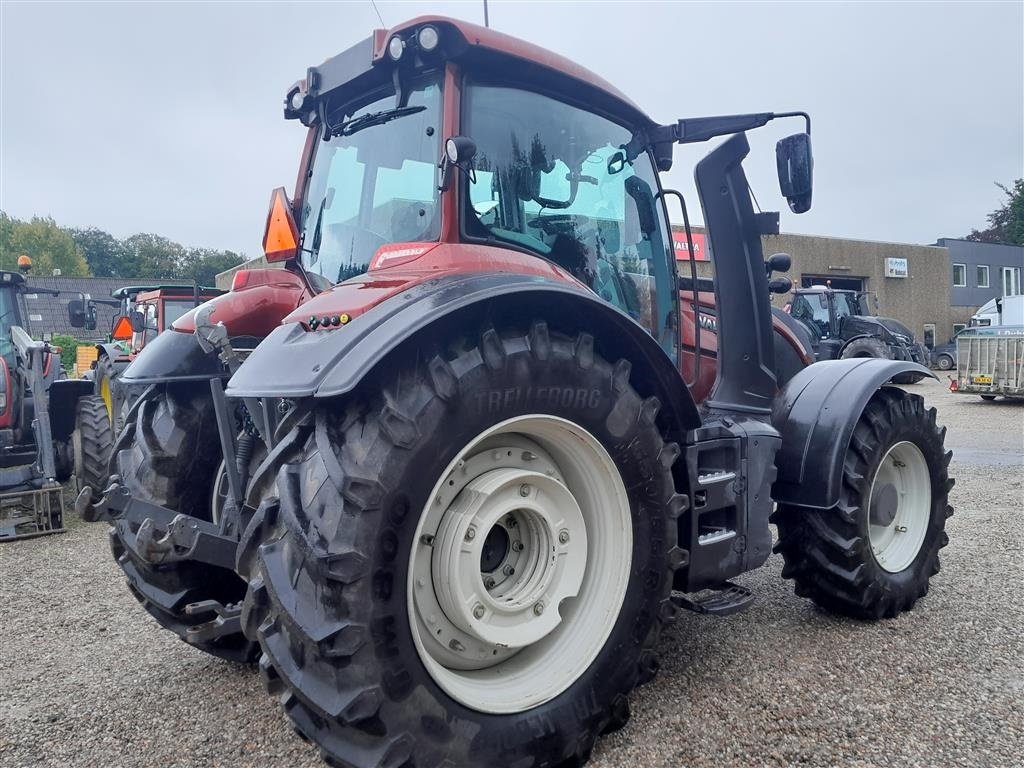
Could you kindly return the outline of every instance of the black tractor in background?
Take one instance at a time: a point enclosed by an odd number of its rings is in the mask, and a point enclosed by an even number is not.
[[[839,290],[820,285],[793,290],[789,310],[790,315],[808,328],[817,361],[856,358],[873,358],[910,361],[927,366],[929,359],[928,351],[915,340],[912,332],[896,319],[873,316],[868,306],[867,293],[847,290]],[[914,383],[921,378],[913,374],[896,378],[896,383]]]

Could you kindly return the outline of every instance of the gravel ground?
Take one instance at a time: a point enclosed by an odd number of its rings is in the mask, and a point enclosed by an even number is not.
[[[759,595],[748,612],[721,620],[686,614],[662,636],[662,674],[632,697],[633,719],[625,729],[598,742],[593,768],[617,766],[1019,766],[1024,752],[1024,546],[1024,405],[950,395],[937,383],[912,386],[938,408],[953,456],[955,516],[947,523],[951,542],[942,554],[942,572],[933,579],[931,592],[910,615],[871,624],[830,617],[798,597],[780,577],[780,557],[740,580]],[[71,522],[67,535],[0,545],[0,766],[322,766],[313,749],[295,736],[251,669],[214,660],[161,631],[130,596],[107,548],[105,526]]]

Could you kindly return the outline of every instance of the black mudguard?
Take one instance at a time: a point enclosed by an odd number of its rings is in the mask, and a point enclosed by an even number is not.
[[[903,373],[913,373],[936,378],[928,369],[911,362],[868,358],[852,358],[815,363],[797,374],[780,393],[772,412],[772,423],[782,436],[782,445],[776,457],[778,476],[772,488],[773,499],[778,503],[818,508],[832,508],[838,503],[844,460],[854,429],[867,403],[879,387]]]
[[[75,428],[75,418],[77,403],[80,398],[90,396],[93,391],[93,382],[82,379],[62,379],[52,383],[48,391],[48,404],[50,416],[50,425],[52,437],[56,442],[66,442]]]
[[[204,352],[193,334],[168,330],[158,336],[146,345],[136,358],[124,371],[120,378],[123,383],[135,385],[185,381],[206,381],[219,377],[227,377],[227,372],[215,354]]]
[[[306,331],[299,323],[282,326],[268,336],[230,379],[226,392],[229,397],[328,398],[348,393],[394,350],[420,333],[430,333],[441,323],[454,323],[465,331],[475,331],[480,318],[510,318],[527,323],[534,314],[546,318],[570,317],[577,327],[590,330],[609,353],[629,358],[636,369],[643,364],[653,378],[654,391],[675,415],[680,432],[697,427],[701,423],[697,409],[675,365],[651,336],[639,324],[586,289],[541,277],[501,273],[477,273],[430,280],[383,302],[345,325],[328,330]]]

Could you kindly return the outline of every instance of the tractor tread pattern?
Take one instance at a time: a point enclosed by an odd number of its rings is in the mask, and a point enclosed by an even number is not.
[[[208,519],[213,476],[220,458],[212,400],[202,389],[179,389],[169,386],[158,390],[138,409],[135,423],[127,425],[135,439],[118,443],[126,446],[116,458],[120,477],[132,496],[183,513]],[[138,557],[124,541],[126,521],[118,521],[111,529],[110,542],[114,557],[124,572],[131,592],[159,624],[185,640],[190,627],[205,621],[207,617],[187,615],[184,608],[191,603],[213,599],[225,605],[240,602],[245,592],[245,586],[235,573],[201,563],[186,561],[155,565]],[[258,657],[258,647],[239,633],[191,645],[215,656],[231,661],[250,663]]]
[[[305,447],[282,461],[277,476],[276,496],[264,500],[251,525],[262,528],[263,544],[243,535],[249,583],[243,610],[243,626],[250,639],[259,639],[262,649],[261,676],[269,693],[279,698],[298,735],[317,743],[327,764],[349,768],[444,768],[464,765],[453,755],[432,760],[427,752],[414,751],[416,740],[407,727],[388,725],[388,698],[372,637],[388,628],[372,625],[373,601],[388,589],[370,571],[370,526],[352,525],[353,517],[410,514],[410,510],[381,509],[384,489],[374,478],[393,450],[404,450],[421,439],[418,415],[433,403],[447,404],[480,367],[495,369],[513,365],[521,353],[543,362],[560,356],[573,359],[580,368],[603,365],[616,400],[608,419],[639,424],[654,434],[656,463],[669,491],[663,505],[681,507],[686,498],[674,495],[670,467],[681,452],[675,443],[665,443],[653,423],[659,406],[656,398],[642,400],[628,383],[630,365],[622,359],[613,366],[596,357],[593,338],[584,332],[571,339],[549,330],[544,322],[535,321],[525,336],[506,337],[490,327],[449,361],[437,356],[405,373],[370,406],[355,399],[341,402],[345,411],[329,423],[322,408]],[[652,679],[659,666],[655,649],[661,630],[676,614],[667,608],[637,619],[639,661],[621,692],[605,707],[586,715],[587,728],[559,747],[557,760],[549,754],[517,760],[517,768],[583,765],[600,734],[621,728],[629,718],[628,694],[634,686]],[[674,572],[685,560],[666,551],[663,574],[649,575],[644,587],[660,591],[657,605],[668,606]],[[675,548],[675,519],[664,514],[666,550]]]
[[[783,578],[794,579],[796,595],[809,598],[826,610],[861,619],[891,618],[909,609],[928,592],[928,579],[939,571],[939,550],[949,542],[943,528],[953,509],[948,503],[948,492],[954,482],[947,476],[951,453],[944,452],[942,444],[944,433],[936,425],[934,408],[926,409],[922,397],[886,386],[873,395],[856,426],[844,464],[839,506],[831,509],[811,509],[780,504],[771,520],[777,524],[779,536],[774,550],[784,555]],[[932,512],[922,549],[914,563],[895,580],[876,564],[868,536],[866,503],[873,469],[872,459],[880,460],[883,439],[909,424],[926,443],[925,457],[931,456],[932,488]]]
[[[114,437],[105,403],[100,396],[79,397],[76,407],[76,418],[75,422],[81,462],[76,465],[78,489],[88,486],[92,489],[94,499],[98,499],[107,486],[109,478],[108,467],[110,454],[114,441]]]

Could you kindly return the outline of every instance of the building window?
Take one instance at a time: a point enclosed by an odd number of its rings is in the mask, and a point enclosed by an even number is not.
[[[1017,267],[1002,267],[1001,271],[1002,275],[1002,296],[1013,296],[1021,294],[1021,268]]]
[[[953,335],[954,337],[961,331],[968,326],[963,323],[955,323],[952,325]]]
[[[966,287],[966,264],[953,263],[953,287]]]
[[[933,323],[925,323],[923,327],[924,331],[923,338],[923,343],[926,348],[931,349],[935,346],[935,339],[936,325]]]
[[[978,265],[976,268],[976,284],[978,288],[990,288],[989,273],[989,267],[986,265]]]

